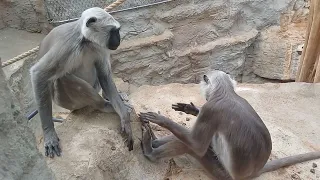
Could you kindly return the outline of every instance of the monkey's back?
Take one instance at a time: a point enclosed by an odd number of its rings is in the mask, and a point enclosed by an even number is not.
[[[244,99],[236,94],[232,94],[231,96],[227,96],[222,100],[215,102],[212,108],[215,109],[213,116],[218,117],[219,124],[217,128],[217,132],[213,138],[213,146],[217,145],[220,146],[222,145],[228,148],[217,149],[217,154],[229,154],[229,157],[224,160],[227,166],[229,166],[230,172],[238,177],[246,177],[259,170],[264,166],[268,159],[272,148],[271,137],[267,128],[259,116],[250,104]]]

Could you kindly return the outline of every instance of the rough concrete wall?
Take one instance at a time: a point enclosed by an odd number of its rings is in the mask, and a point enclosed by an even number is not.
[[[178,0],[169,3],[139,10],[117,13],[112,15],[122,24],[121,36],[124,40],[121,48],[114,53],[112,57],[113,70],[116,75],[131,83],[138,84],[162,84],[172,82],[198,82],[199,75],[211,69],[221,69],[231,74],[239,81],[264,82],[265,79],[291,80],[298,66],[297,61],[299,57],[294,48],[304,41],[303,36],[290,41],[290,32],[283,36],[276,35],[263,37],[269,33],[264,33],[271,26],[279,27],[279,32],[288,30],[289,24],[305,22],[308,11],[305,0],[240,0],[227,1],[217,0],[203,0],[191,1]],[[257,72],[263,63],[267,64],[262,70],[270,74],[264,75]],[[290,54],[285,48],[289,41],[293,49]],[[256,47],[263,47],[260,42],[273,48],[265,49]],[[274,54],[274,47],[281,47],[280,52]],[[287,63],[292,61],[293,66],[287,69]],[[250,52],[247,47],[254,47]],[[272,69],[280,64],[277,70]],[[296,32],[303,34],[303,30]],[[253,62],[246,62],[248,59]],[[260,38],[260,33],[264,35]]]
[[[112,65],[114,73],[128,82],[138,85],[145,84],[162,84],[172,82],[178,82],[185,83],[198,81],[199,75],[211,69],[221,69],[233,75],[238,81],[249,82],[261,82],[273,80],[292,81],[295,77],[300,55],[296,52],[296,48],[303,43],[305,23],[308,15],[308,1],[304,0],[233,0],[229,1],[217,0],[196,0],[192,1],[182,0],[175,1],[160,5],[112,14],[122,25],[121,36],[123,40],[122,45],[112,56]],[[126,2],[116,9],[120,9],[153,2],[152,0],[144,1],[136,0]],[[11,5],[17,9],[22,2],[11,0]],[[34,0],[29,2],[40,4],[41,0]],[[39,27],[39,23],[31,27]],[[252,37],[255,31],[259,32]],[[29,15],[34,16],[34,11]],[[27,7],[28,3],[22,7]],[[109,0],[107,4],[113,1]]]
[[[43,0],[3,0],[1,1],[0,2],[0,28],[9,27],[19,29],[26,30],[30,32],[40,32],[47,26],[46,21],[44,8],[43,4]]]
[[[242,80],[246,82],[253,82],[259,79],[263,82],[266,80],[278,80],[286,82],[295,80],[296,74],[298,67],[303,45],[305,38],[309,9],[309,1],[299,1],[299,0],[289,4],[287,11],[283,12],[280,17],[280,26],[274,26],[268,27],[262,30],[259,37],[252,46],[252,50],[248,51],[248,61],[249,61],[245,67],[245,72]],[[254,76],[256,78],[250,78]]]
[[[2,69],[0,69],[0,139],[0,153],[0,179],[13,180],[19,179],[28,180],[32,180],[55,179],[51,171],[47,166],[45,161],[43,157],[39,152],[36,146],[35,136],[32,131],[27,125],[27,120],[23,116],[23,112],[18,106],[17,101],[13,97],[7,85],[5,78],[4,73]]]

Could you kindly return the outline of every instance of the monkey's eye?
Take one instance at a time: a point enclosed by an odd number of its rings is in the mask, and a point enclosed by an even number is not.
[[[92,17],[88,19],[86,23],[86,27],[89,27],[91,24],[96,22],[97,20],[97,18],[96,17]]]

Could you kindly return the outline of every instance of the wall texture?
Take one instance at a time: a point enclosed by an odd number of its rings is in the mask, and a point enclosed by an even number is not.
[[[211,69],[221,69],[233,75],[238,81],[243,82],[290,81],[294,80],[300,54],[296,49],[304,43],[305,24],[308,13],[308,0],[231,0],[227,1],[219,0],[177,0],[168,3],[141,9],[116,13],[112,14],[122,24],[121,35],[123,41],[121,47],[112,54],[112,65],[115,75],[130,83],[138,85],[147,84],[163,84],[172,82],[189,83],[198,82],[200,76]],[[46,27],[44,21],[43,5],[41,0],[22,1],[12,0],[0,1],[0,8],[10,8],[2,13],[2,26],[14,27],[31,31],[43,31]],[[119,9],[145,4],[138,0],[134,1],[129,0],[116,9]],[[78,4],[73,3],[74,7],[79,6],[86,0]],[[144,3],[155,2],[151,0]],[[82,4],[84,7],[89,4]]]

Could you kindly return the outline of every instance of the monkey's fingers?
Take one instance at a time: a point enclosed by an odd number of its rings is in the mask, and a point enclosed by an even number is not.
[[[152,140],[156,140],[157,138],[153,131],[151,130],[153,129],[150,129],[150,133]]]
[[[148,120],[149,121],[154,122],[155,119],[156,121],[156,115],[158,115],[152,112],[147,112],[149,113],[140,113],[140,117],[144,120]]]
[[[48,146],[45,146],[45,156],[48,156],[49,155],[48,150]]]
[[[172,104],[172,109],[176,110],[174,111],[180,111],[184,109],[179,106],[180,105],[174,104]]]
[[[172,109],[176,110],[174,111],[179,111],[184,112],[184,110],[187,105],[187,104],[182,103],[178,103],[176,104],[172,104]]]
[[[152,152],[152,142],[151,135],[148,129],[145,129],[147,130],[143,133],[142,140],[142,151],[144,155],[147,155]]]
[[[60,156],[61,149],[60,149],[59,145],[55,145],[53,148],[54,151],[57,156]]]
[[[157,139],[157,138],[152,130],[152,129],[149,123],[148,123],[144,125],[145,129],[145,131],[148,131],[152,139],[153,140]]]
[[[132,138],[130,139],[128,139],[127,146],[129,151],[132,151],[133,150],[133,146],[134,142]]]
[[[53,146],[49,145],[48,148],[48,153],[50,158],[53,158],[54,157]]]
[[[144,125],[149,124],[149,121],[143,118],[145,117],[141,116],[141,114],[138,114],[138,116],[142,124],[142,126],[146,126]]]

